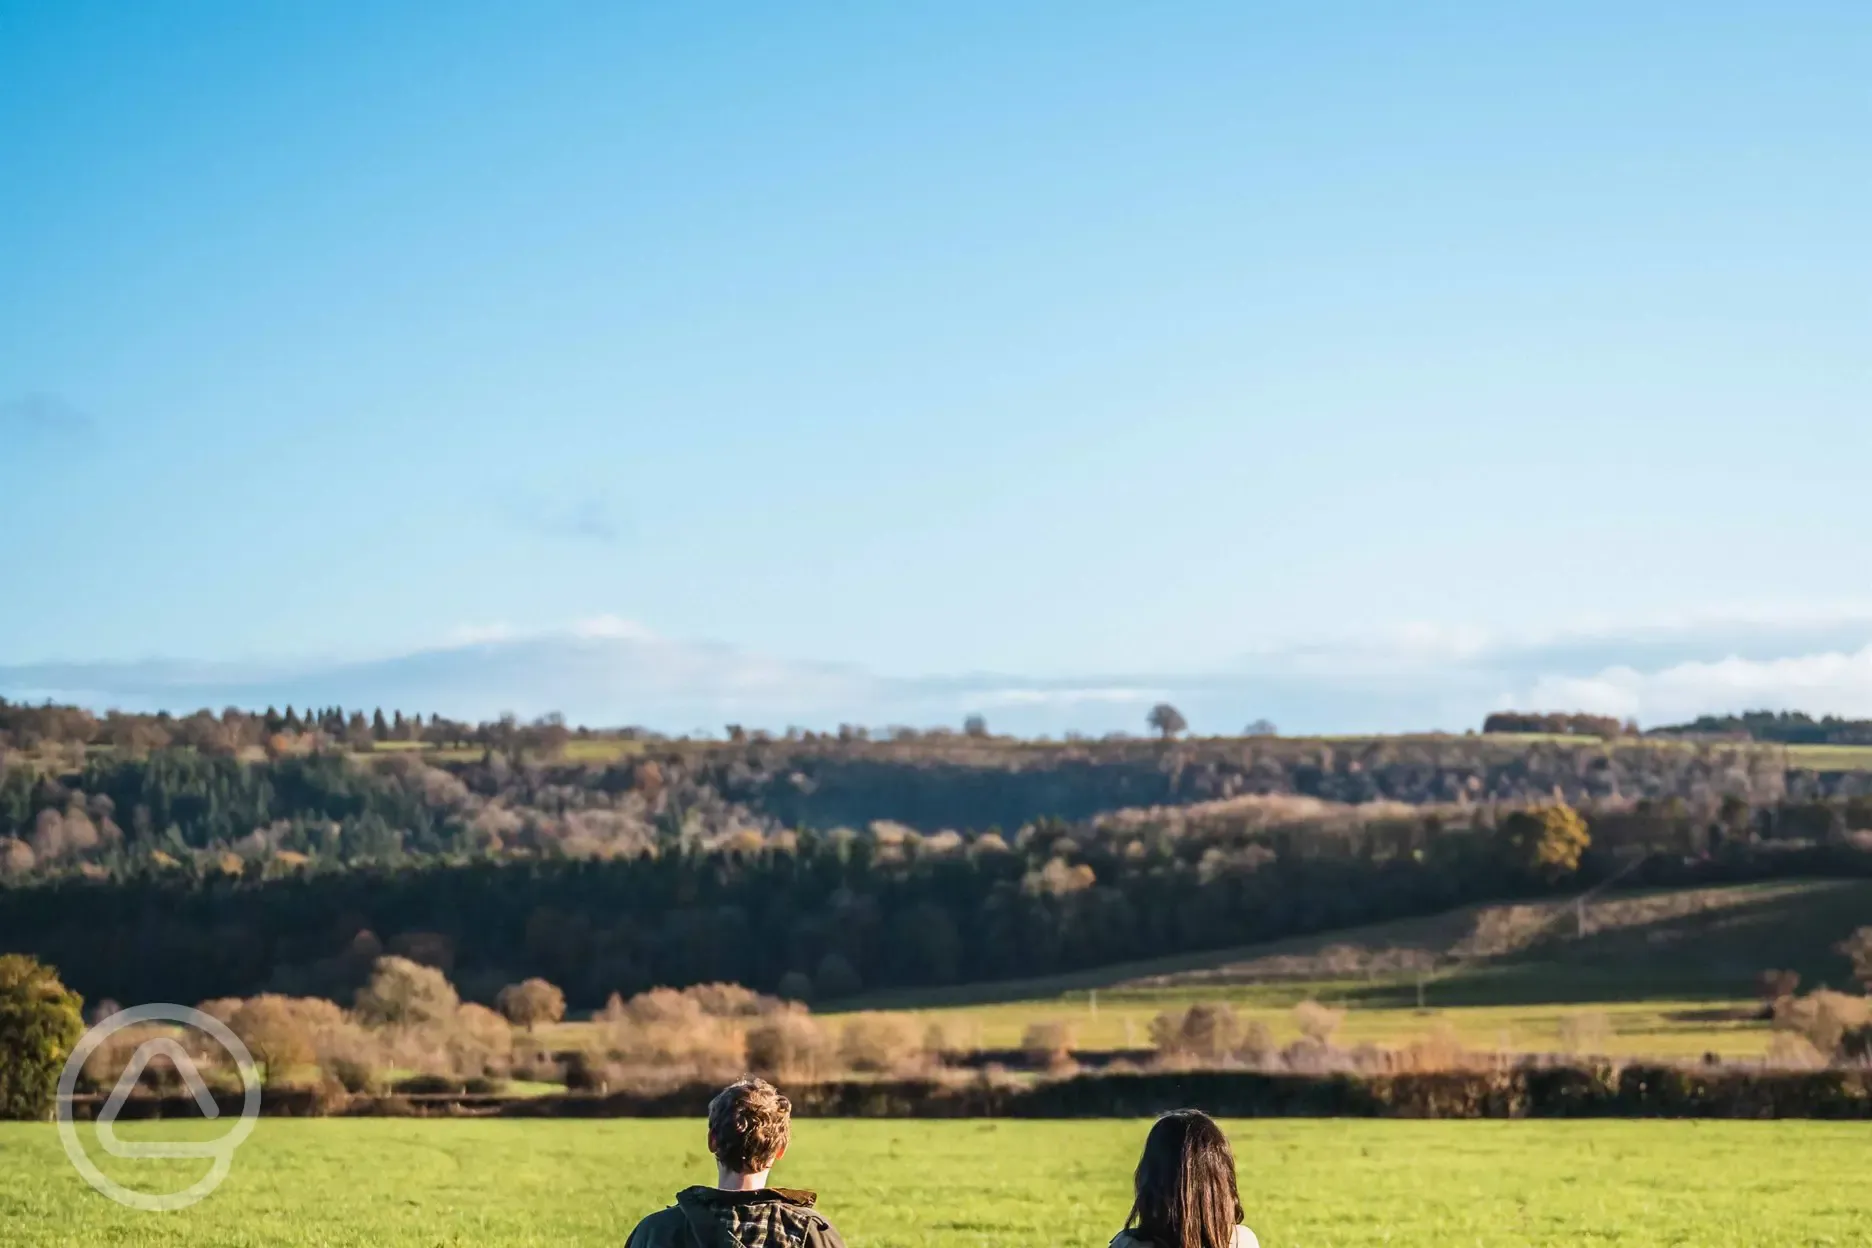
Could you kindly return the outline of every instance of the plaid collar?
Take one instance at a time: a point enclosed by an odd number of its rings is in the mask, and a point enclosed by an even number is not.
[[[690,1187],[678,1193],[676,1200],[716,1207],[734,1207],[765,1203],[785,1203],[810,1208],[816,1203],[816,1193],[812,1191],[771,1186],[752,1190],[730,1190],[701,1185]]]

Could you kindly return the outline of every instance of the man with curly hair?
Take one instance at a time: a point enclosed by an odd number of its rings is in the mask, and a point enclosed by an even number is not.
[[[693,1186],[678,1193],[674,1205],[644,1218],[630,1235],[626,1248],[844,1248],[843,1241],[827,1219],[814,1208],[814,1192],[768,1186],[769,1173],[785,1154],[790,1138],[790,1101],[765,1080],[749,1077],[730,1085],[712,1099],[708,1113],[708,1144],[718,1166],[715,1186]]]

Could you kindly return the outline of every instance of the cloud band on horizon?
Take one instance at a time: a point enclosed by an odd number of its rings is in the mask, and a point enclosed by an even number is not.
[[[1555,635],[1533,641],[1467,639],[1459,646],[1425,646],[1422,635],[1265,649],[1226,669],[1168,674],[1117,673],[1078,678],[983,674],[889,678],[850,666],[776,659],[723,645],[665,639],[633,621],[607,615],[554,633],[525,635],[500,627],[461,631],[447,644],[374,659],[232,664],[168,661],[35,663],[0,666],[0,693],[13,699],[70,701],[96,708],[187,711],[203,707],[341,703],[482,718],[509,711],[529,717],[555,710],[592,725],[639,724],[670,732],[718,729],[726,721],[769,728],[834,726],[838,723],[953,725],[972,712],[990,715],[997,729],[1027,733],[1142,731],[1144,711],[1158,700],[1176,702],[1198,732],[1231,733],[1252,720],[1270,719],[1288,732],[1462,731],[1496,709],[1579,710],[1636,718],[1649,726],[1749,708],[1872,717],[1872,618],[1842,614],[1787,623],[1724,620],[1698,625]]]

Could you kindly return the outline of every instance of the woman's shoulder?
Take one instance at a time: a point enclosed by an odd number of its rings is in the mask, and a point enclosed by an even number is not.
[[[1259,1248],[1258,1240],[1253,1231],[1244,1225],[1238,1225],[1234,1229],[1231,1248]]]

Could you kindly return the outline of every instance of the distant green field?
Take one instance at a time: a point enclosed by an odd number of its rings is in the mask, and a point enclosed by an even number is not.
[[[1603,1019],[1609,1041],[1591,1046],[1596,1054],[1629,1057],[1696,1057],[1712,1052],[1728,1058],[1761,1057],[1773,1035],[1768,1024],[1746,1018],[1751,1001],[1702,1001],[1592,1002],[1561,1006],[1476,1006],[1437,1008],[1348,1008],[1336,1041],[1343,1046],[1403,1047],[1449,1029],[1469,1049],[1480,1052],[1557,1052],[1563,1050],[1562,1027],[1569,1018],[1586,1026]],[[916,1012],[919,1018],[941,1027],[952,1041],[983,1048],[1016,1048],[1028,1026],[1038,1022],[1065,1022],[1079,1047],[1094,1049],[1150,1047],[1150,1020],[1162,1010],[1184,1008],[1194,1000],[1227,1000],[1243,1019],[1263,1023],[1279,1045],[1299,1038],[1291,1006],[1308,997],[1343,1003],[1330,985],[1314,985],[1305,990],[1239,990],[1223,993],[1142,992],[1100,996],[1095,1007],[1085,994],[1044,1003],[1028,1002]]]
[[[1722,749],[1749,749],[1780,757],[1789,768],[1821,771],[1872,771],[1872,745],[1798,745],[1784,746],[1771,742],[1723,743]],[[1495,743],[1547,743],[1587,746],[1607,744],[1599,738],[1553,734],[1488,734],[1485,740]],[[1653,748],[1693,750],[1705,748],[1704,743],[1663,738],[1623,739],[1612,744],[1623,746],[1640,745]]]
[[[575,739],[567,743],[562,757],[564,761],[605,763],[642,752],[644,745],[638,741],[605,738],[601,739]],[[414,742],[377,742],[366,754],[396,754],[420,751],[429,760],[441,762],[471,762],[480,759],[486,751],[481,747],[437,748]]]
[[[1818,745],[1803,745],[1787,747],[1788,766],[1823,771],[1861,771],[1872,770],[1872,746]]]
[[[1524,1245],[1729,1248],[1864,1244],[1872,1220],[1872,1194],[1864,1184],[1864,1124],[1784,1123],[1259,1121],[1230,1122],[1248,1222],[1268,1248],[1520,1248]],[[616,1248],[634,1223],[687,1184],[712,1181],[699,1121],[283,1120],[263,1120],[219,1190],[194,1208],[168,1215],[127,1211],[90,1192],[69,1166],[50,1127],[0,1124],[0,1242],[15,1248],[95,1246],[230,1248],[318,1245],[322,1248]],[[1101,1248],[1123,1222],[1143,1121],[1018,1122],[802,1121],[775,1181],[812,1188],[853,1248],[994,1248],[1032,1245]],[[148,1190],[175,1190],[193,1179],[205,1163],[124,1162],[105,1169]],[[132,1138],[176,1138],[184,1124],[126,1125]],[[163,1166],[180,1167],[157,1189],[154,1177]]]
[[[1872,771],[1872,746],[1801,745],[1785,747],[1768,743],[1744,744],[1727,748],[1748,748],[1780,755],[1791,768],[1825,771]],[[562,757],[572,762],[606,762],[640,753],[646,748],[642,741],[602,738],[571,741]],[[471,761],[482,756],[481,746],[440,749],[413,742],[379,742],[368,752],[381,754],[420,751],[439,761]],[[1607,744],[1599,738],[1550,734],[1491,734],[1484,740],[1493,745],[1522,745],[1549,744],[1592,746]],[[1421,734],[1387,738],[1364,736],[1323,737],[1311,739],[1342,746],[1377,745],[1388,741],[1403,742],[1446,739],[1442,734]],[[1075,742],[997,740],[993,748],[1003,751],[1043,752],[1083,747]],[[1623,746],[1638,745],[1665,750],[1703,748],[1696,743],[1659,739],[1640,739],[1615,743]],[[728,748],[725,742],[687,741],[684,748]],[[1307,739],[1282,738],[1283,745],[1293,746]]]
[[[1284,1042],[1295,1037],[1291,1007],[1309,998],[1346,1010],[1341,1043],[1401,1046],[1447,1026],[1471,1049],[1557,1052],[1564,1019],[1602,1019],[1611,1033],[1601,1051],[1618,1056],[1760,1056],[1773,1033],[1755,1018],[1754,977],[1768,967],[1798,970],[1808,986],[1848,986],[1851,967],[1832,947],[1858,926],[1872,923],[1872,881],[1797,881],[1695,890],[1606,895],[1587,909],[1589,933],[1579,937],[1565,899],[1534,908],[1474,907],[1433,916],[1214,953],[1151,961],[1040,980],[881,995],[856,1003],[868,1008],[906,1010],[944,1028],[953,1042],[987,1048],[1015,1048],[1032,1022],[1067,1022],[1080,1048],[1147,1047],[1151,1018],[1195,1001],[1226,1001]],[[1551,926],[1527,947],[1442,967],[1427,979],[1420,1011],[1416,975],[1335,971],[1335,962],[1404,950],[1448,956],[1490,923],[1513,928],[1515,919]]]
[[[1872,746],[1798,745],[1785,747],[1770,743],[1732,743],[1723,748],[1751,749],[1780,756],[1790,768],[1835,772],[1872,770]],[[574,739],[567,745],[563,758],[572,762],[608,762],[643,752],[644,742],[614,738]],[[1425,733],[1386,737],[1359,735],[1280,739],[1284,747],[1297,747],[1309,740],[1350,747],[1426,741],[1469,739],[1449,734]],[[390,741],[377,743],[363,754],[390,754],[420,751],[435,761],[461,762],[477,760],[484,751],[478,746],[441,749],[415,742]],[[1609,744],[1600,738],[1559,734],[1519,734],[1497,733],[1478,739],[1495,746],[1535,745],[1548,744],[1593,747]],[[1083,748],[1083,742],[998,739],[979,747],[994,752],[1042,753]],[[1699,743],[1665,739],[1638,738],[1611,743],[1622,747],[1639,746],[1663,750],[1691,750],[1706,748]],[[682,742],[684,749],[729,748],[726,742],[702,740]]]

